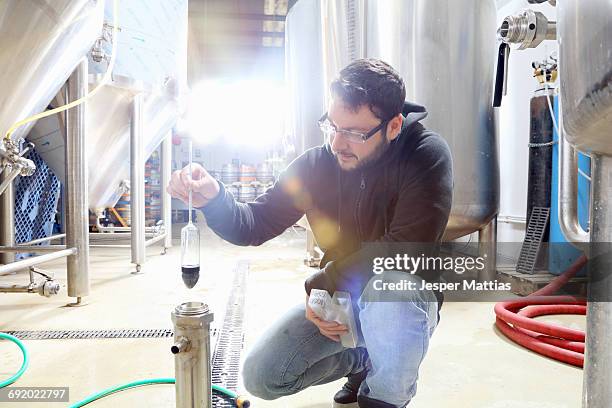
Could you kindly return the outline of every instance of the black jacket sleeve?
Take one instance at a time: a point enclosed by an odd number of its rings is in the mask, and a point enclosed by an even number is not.
[[[447,224],[451,208],[453,183],[451,154],[447,144],[438,134],[432,134],[427,141],[416,148],[413,156],[408,160],[415,160],[415,171],[411,171],[401,181],[397,203],[387,233],[375,242],[362,245],[361,249],[349,255],[326,264],[324,268],[310,277],[304,284],[307,294],[314,288],[327,290],[331,295],[336,290],[348,291],[354,296],[359,296],[373,274],[373,258],[383,256],[394,256],[398,247],[413,248],[433,248],[441,240]]]
[[[245,203],[237,202],[233,196],[220,181],[220,194],[201,209],[205,216],[209,227],[220,237],[233,244],[244,246],[252,245],[257,246],[279,235],[299,220],[304,213],[303,205],[306,188],[304,184],[308,161],[301,155],[291,163],[281,174],[275,184],[253,202]]]

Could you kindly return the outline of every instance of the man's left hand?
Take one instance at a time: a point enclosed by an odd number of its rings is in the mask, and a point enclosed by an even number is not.
[[[305,315],[306,319],[310,321],[318,327],[320,332],[325,336],[334,341],[340,342],[340,335],[344,334],[348,332],[348,328],[346,326],[334,321],[326,321],[318,317],[314,312],[309,306],[309,297],[307,294],[306,299],[306,313]]]

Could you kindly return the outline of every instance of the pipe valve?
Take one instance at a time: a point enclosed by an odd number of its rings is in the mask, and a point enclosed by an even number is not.
[[[502,42],[509,44],[519,44],[518,50],[536,47],[545,40],[556,40],[556,21],[550,21],[540,12],[527,9],[520,14],[507,16],[503,21],[498,30],[498,36]]]

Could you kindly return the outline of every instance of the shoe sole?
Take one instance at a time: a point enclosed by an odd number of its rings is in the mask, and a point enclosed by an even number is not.
[[[359,406],[357,402],[351,403],[346,404],[338,403],[334,401],[332,404],[332,408],[359,408]]]

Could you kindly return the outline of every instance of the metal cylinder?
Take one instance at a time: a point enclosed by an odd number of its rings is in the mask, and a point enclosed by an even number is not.
[[[12,182],[0,197],[0,245],[7,246],[15,246],[14,201],[14,188]],[[0,253],[0,263],[5,264],[9,264],[15,260],[14,254],[6,253]],[[10,177],[9,171],[5,171],[0,174],[0,181],[4,180],[4,178]]]
[[[540,207],[551,208],[551,203],[552,155],[553,145],[553,120],[550,112],[548,98],[550,98],[551,107],[554,102],[554,90],[553,88],[539,90],[530,102],[530,123],[529,146],[529,164],[528,177],[527,210],[526,219],[528,224],[531,217],[533,207]],[[548,231],[547,229],[543,237],[544,242],[548,242]]]
[[[130,170],[131,220],[131,231],[132,257],[131,262],[137,265],[137,272],[145,261],[145,184],[144,167],[145,163],[143,145],[142,124],[142,109],[143,95],[139,93],[134,95],[130,131]]]
[[[65,170],[66,174],[65,199],[66,219],[66,248],[76,248],[77,253],[68,257],[67,264],[68,296],[73,297],[82,297],[89,294],[89,271],[88,200],[88,170],[86,160],[87,155],[85,127],[86,113],[86,104],[83,103],[67,111],[66,120]],[[83,59],[76,68],[68,80],[68,100],[72,101],[84,97],[88,91],[88,64],[87,59]]]
[[[240,177],[239,181],[243,183],[249,183],[255,181],[257,172],[255,167],[251,165],[246,164],[242,164],[240,167]]]
[[[612,406],[612,389],[610,385],[610,375],[612,368],[612,343],[610,339],[612,335],[612,254],[611,250],[612,234],[612,206],[608,205],[612,193],[612,157],[592,154],[591,230],[591,244],[589,270],[589,280],[585,352],[585,359],[583,381],[583,408],[607,408]]]
[[[493,281],[497,275],[496,265],[497,243],[497,218],[495,218],[479,231],[479,256],[485,258],[485,268],[479,270],[479,274],[478,278],[480,282]]]
[[[229,163],[222,166],[221,175],[221,180],[224,184],[228,185],[233,183],[239,181],[239,170],[237,166],[233,164]]]
[[[175,355],[175,374],[176,408],[212,408],[212,402],[210,354],[210,325],[214,317],[207,305],[201,302],[186,302],[176,307],[171,316],[174,327],[174,338],[175,342],[170,351]]]

